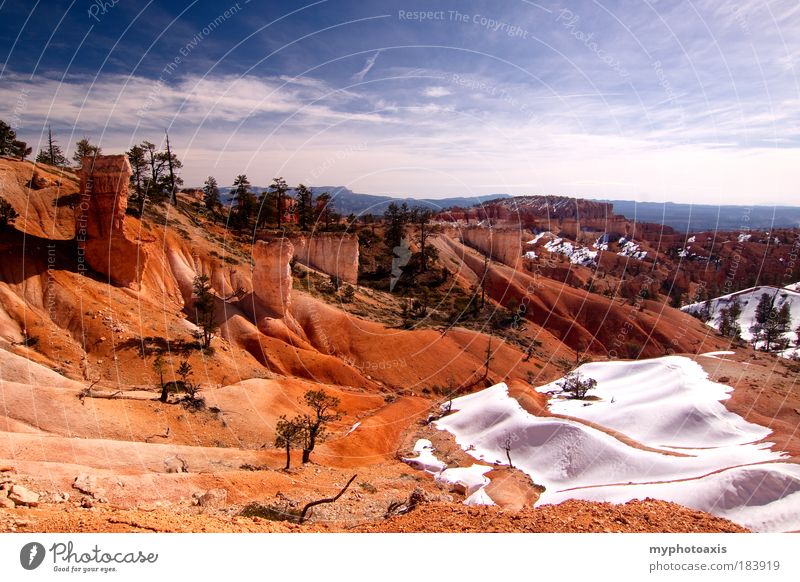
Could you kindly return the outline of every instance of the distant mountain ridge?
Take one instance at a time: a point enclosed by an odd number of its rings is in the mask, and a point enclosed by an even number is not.
[[[800,207],[780,205],[755,205],[749,206],[729,205],[692,204],[665,202],[641,202],[625,200],[587,199],[599,202],[607,202],[613,205],[613,212],[634,221],[667,225],[679,231],[688,232],[715,230],[741,230],[800,227]],[[311,188],[315,196],[325,192],[330,193],[334,200],[336,211],[343,214],[383,214],[390,203],[406,203],[410,206],[425,206],[435,210],[442,210],[454,207],[466,208],[496,200],[512,198],[531,198],[522,196],[516,197],[506,194],[490,194],[471,197],[463,196],[438,199],[405,197],[358,193],[341,186],[316,186]],[[221,187],[220,191],[224,202],[230,201],[232,187]],[[257,194],[267,191],[268,187],[252,186],[251,190]]]
[[[613,200],[608,200],[613,206],[615,213],[623,215],[629,220],[667,225],[679,231],[688,232],[715,230],[727,231],[736,230],[800,227],[800,207],[792,206],[778,206],[756,205],[748,206],[726,205],[688,204],[665,202],[644,202]]]
[[[437,211],[456,206],[468,207],[491,200],[512,197],[507,194],[493,194],[470,197],[452,197],[440,199],[423,199],[408,197],[403,198],[381,195],[357,193],[345,187],[337,186],[316,186],[310,187],[315,197],[324,192],[329,193],[333,198],[336,211],[342,214],[383,214],[391,202],[399,204],[406,203],[410,206],[425,206]],[[226,203],[231,200],[232,187],[220,187],[221,198]],[[268,190],[268,187],[256,186],[251,186],[251,191],[258,195]],[[292,189],[290,193],[294,196],[296,190]]]

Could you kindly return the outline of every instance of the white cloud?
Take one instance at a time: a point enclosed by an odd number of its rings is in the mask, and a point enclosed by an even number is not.
[[[428,87],[423,91],[423,96],[434,98],[438,98],[450,95],[452,93],[447,88],[440,86],[434,86]]]

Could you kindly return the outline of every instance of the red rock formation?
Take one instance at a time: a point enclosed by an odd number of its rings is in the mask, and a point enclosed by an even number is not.
[[[253,248],[253,256],[255,263],[252,277],[254,293],[258,300],[277,317],[285,317],[291,303],[292,276],[290,262],[294,254],[294,247],[288,239],[277,238],[265,241],[261,240],[256,242]]]
[[[513,267],[517,266],[522,256],[522,232],[518,229],[504,229],[476,227],[462,230],[461,235],[462,240],[491,258]]]
[[[323,272],[329,275],[338,277],[341,281],[353,284],[357,283],[359,262],[359,243],[358,238],[355,234],[332,233],[318,233],[306,238],[301,236],[293,239],[297,258],[300,263]]]
[[[80,174],[81,182],[81,197],[76,216],[76,238],[79,249],[79,270],[85,270],[82,259],[93,269],[109,277],[110,281],[123,286],[139,285],[148,258],[133,228],[126,226],[127,195],[131,168],[125,155],[83,157]]]

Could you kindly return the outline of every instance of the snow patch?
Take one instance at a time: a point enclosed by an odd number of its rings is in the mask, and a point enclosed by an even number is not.
[[[415,443],[414,450],[417,454],[417,457],[411,458],[401,458],[402,461],[415,468],[435,475],[446,469],[447,465],[435,456],[433,446],[430,440],[426,439],[420,439]]]
[[[719,401],[729,397],[730,387],[709,381],[701,367],[687,358],[672,356],[653,360],[593,363],[581,366],[581,372],[598,380],[597,389],[591,393],[599,398],[587,406],[581,401],[553,400],[552,411],[570,415],[572,419],[534,416],[525,411],[502,384],[452,400],[453,413],[435,422],[436,428],[451,432],[459,445],[477,460],[495,464],[505,457],[504,445],[509,434],[513,436],[514,465],[546,488],[537,504],[557,503],[572,498],[619,502],[651,496],[720,515],[760,531],[786,531],[800,528],[800,466],[774,462],[786,456],[768,449],[771,443],[757,442],[771,432],[726,410]],[[622,433],[641,444],[620,441],[614,434]],[[554,384],[539,388],[544,392],[553,391]],[[603,426],[617,432],[605,432]]]

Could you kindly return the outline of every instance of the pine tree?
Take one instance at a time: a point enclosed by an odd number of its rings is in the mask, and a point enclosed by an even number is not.
[[[18,140],[14,129],[0,119],[0,155],[18,157],[23,160],[31,153],[32,149],[28,147],[26,142]]]
[[[247,226],[255,208],[255,198],[250,190],[250,183],[246,175],[242,174],[237,176],[233,183],[234,188],[233,193],[233,200],[235,204],[234,223],[238,228],[244,228]]]
[[[289,188],[285,180],[281,177],[278,177],[273,180],[273,184],[269,187],[269,199],[274,200],[275,209],[277,220],[277,228],[280,229],[282,225],[282,220],[284,212],[284,200]]]
[[[36,163],[45,163],[54,166],[67,166],[67,161],[61,148],[53,138],[51,129],[48,127],[48,142],[46,148],[41,148],[36,158]]]
[[[178,159],[176,155],[172,153],[168,134],[165,130],[166,151],[161,153],[168,170],[165,176],[165,188],[168,198],[173,205],[177,205],[177,190],[178,186],[183,184],[183,180],[177,176],[176,171],[182,167],[182,162]]]
[[[753,335],[753,344],[755,345],[760,342],[764,342],[764,349],[769,352],[774,348],[784,349],[788,343],[788,339],[783,336],[790,330],[791,322],[791,316],[788,302],[779,309],[774,306],[775,297],[763,292],[756,308],[754,322],[750,330]]]
[[[130,181],[132,187],[134,191],[133,195],[129,197],[128,203],[128,207],[131,212],[139,217],[142,213],[145,200],[146,190],[146,173],[148,169],[148,165],[144,148],[140,145],[134,145],[126,153],[129,162],[132,169]]]
[[[0,229],[4,228],[9,225],[13,224],[16,219],[19,215],[10,203],[0,195]]]
[[[297,189],[297,208],[298,222],[301,230],[307,231],[314,218],[313,213],[313,194],[311,190],[301,183]]]
[[[741,314],[742,310],[741,304],[737,296],[728,307],[720,310],[719,319],[719,327],[721,335],[734,341],[740,339],[741,329],[738,319]]]
[[[430,224],[433,217],[433,212],[428,208],[415,207],[410,214],[410,221],[417,227],[418,233],[417,240],[420,246],[421,262],[420,272],[427,272],[427,263],[430,253],[427,247],[427,240],[431,232],[432,228]]]
[[[208,176],[204,184],[203,190],[204,198],[204,203],[207,209],[212,212],[216,212],[217,208],[221,205],[220,194],[216,179],[212,176]]]
[[[100,155],[102,151],[100,147],[92,144],[85,135],[82,139],[76,142],[75,149],[72,159],[76,166],[80,166],[82,162],[82,158],[86,156],[91,156]]]
[[[410,212],[406,203],[399,205],[392,201],[387,208],[384,214],[384,219],[386,223],[385,243],[391,253],[395,247],[400,246],[402,240],[405,236],[405,228],[408,221]]]
[[[193,279],[193,290],[195,317],[196,323],[200,329],[200,338],[202,342],[202,348],[207,350],[210,346],[214,334],[218,327],[215,320],[215,300],[208,275],[199,275]]]

